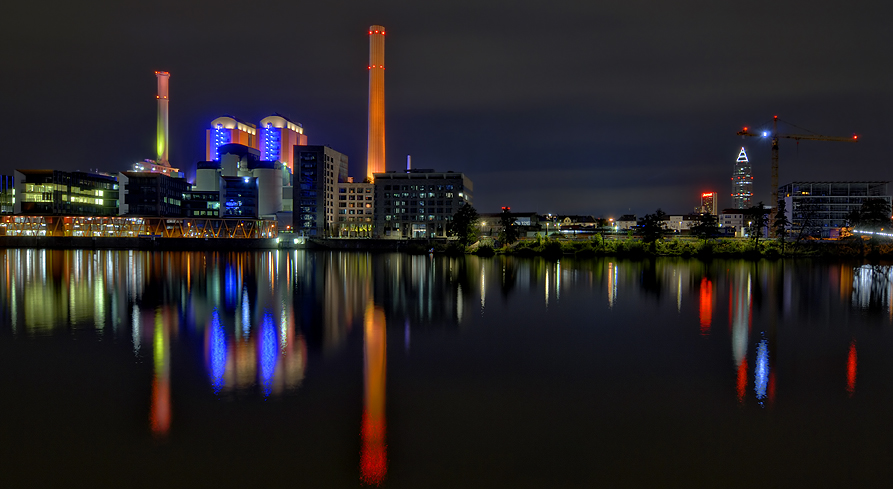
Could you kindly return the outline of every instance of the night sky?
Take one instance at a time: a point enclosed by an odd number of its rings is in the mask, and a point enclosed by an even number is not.
[[[741,145],[747,148],[755,169],[757,200],[769,201],[769,143],[735,136],[742,126],[757,127],[776,116],[811,131],[832,136],[860,135],[858,144],[781,140],[780,184],[795,180],[893,180],[890,162],[893,98],[893,6],[887,2],[853,3],[834,1],[626,1],[620,2],[459,0],[448,2],[400,1],[303,1],[159,0],[150,2],[50,1],[5,4],[0,35],[0,59],[3,65],[0,129],[5,155],[0,172],[9,173],[18,168],[97,169],[114,173],[155,154],[155,70],[171,71],[171,161],[191,174],[204,155],[204,132],[212,119],[225,114],[253,123],[276,112],[302,124],[311,144],[326,144],[349,156],[352,176],[365,175],[369,24],[386,26],[387,169],[403,169],[409,153],[414,167],[465,172],[474,182],[474,203],[479,212],[497,212],[504,204],[516,210],[615,217],[624,212],[691,212],[702,190],[721,192],[720,207],[731,207],[731,171]],[[782,125],[779,132],[804,133],[803,129]]]

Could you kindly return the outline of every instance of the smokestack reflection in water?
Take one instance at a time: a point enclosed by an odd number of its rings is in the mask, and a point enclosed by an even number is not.
[[[152,386],[152,397],[150,413],[150,422],[153,435],[157,438],[164,438],[168,433],[171,421],[170,372],[169,358],[170,348],[169,344],[170,340],[161,309],[157,308],[155,316],[153,349],[154,369],[154,376]]]
[[[361,432],[360,477],[363,483],[369,485],[379,485],[384,481],[387,471],[387,459],[385,401],[386,356],[386,340],[385,317],[383,309],[370,301],[367,306],[364,319],[365,393]]]
[[[857,356],[856,341],[854,338],[850,343],[847,361],[847,385],[846,389],[849,397],[853,397],[855,391],[857,371]]]

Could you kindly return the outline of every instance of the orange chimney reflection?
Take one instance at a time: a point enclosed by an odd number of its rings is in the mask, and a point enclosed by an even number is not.
[[[712,322],[713,292],[713,283],[705,277],[703,277],[701,282],[700,291],[700,330],[702,336],[708,336],[710,332],[711,322]]]
[[[367,306],[364,319],[365,379],[365,393],[361,432],[361,457],[360,461],[361,481],[368,485],[379,485],[384,481],[387,471],[386,421],[385,412],[386,345],[385,315],[383,309],[370,302]]]
[[[850,345],[847,360],[847,392],[849,397],[853,396],[855,392],[857,369],[857,352],[855,339],[853,339]]]

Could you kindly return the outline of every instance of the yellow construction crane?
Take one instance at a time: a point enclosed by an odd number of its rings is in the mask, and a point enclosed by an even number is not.
[[[850,137],[845,137],[827,136],[815,134],[779,134],[777,128],[778,120],[778,116],[774,116],[773,121],[773,127],[772,131],[764,131],[750,132],[746,126],[736,134],[745,137],[767,137],[771,138],[772,146],[772,172],[771,176],[772,194],[772,198],[771,205],[773,209],[772,216],[774,216],[778,203],[778,142],[779,138],[803,140],[837,141],[844,142],[857,142],[859,137],[854,134]]]

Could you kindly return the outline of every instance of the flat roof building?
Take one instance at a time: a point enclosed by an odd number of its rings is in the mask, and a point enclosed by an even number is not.
[[[118,216],[118,183],[116,177],[109,174],[94,172],[67,172],[55,170],[27,170],[19,169],[14,173],[16,199],[14,207],[14,214],[43,215],[91,216]]]
[[[779,188],[779,197],[784,199],[786,216],[791,223],[791,232],[818,238],[838,238],[840,229],[848,225],[848,218],[853,211],[858,211],[864,202],[871,199],[883,199],[889,207],[891,203],[891,196],[888,191],[888,182],[884,181],[838,181],[834,182],[793,182]]]
[[[294,161],[299,165],[295,174],[294,197],[294,231],[305,236],[332,236],[335,232],[335,213],[339,183],[345,183],[347,179],[348,160],[347,156],[327,146],[294,146]]]
[[[462,205],[472,204],[473,182],[462,173],[448,172],[436,172],[432,170],[409,170],[402,172],[391,172],[374,174],[375,215],[374,224],[374,234],[379,237],[388,238],[445,238],[452,218]]]

